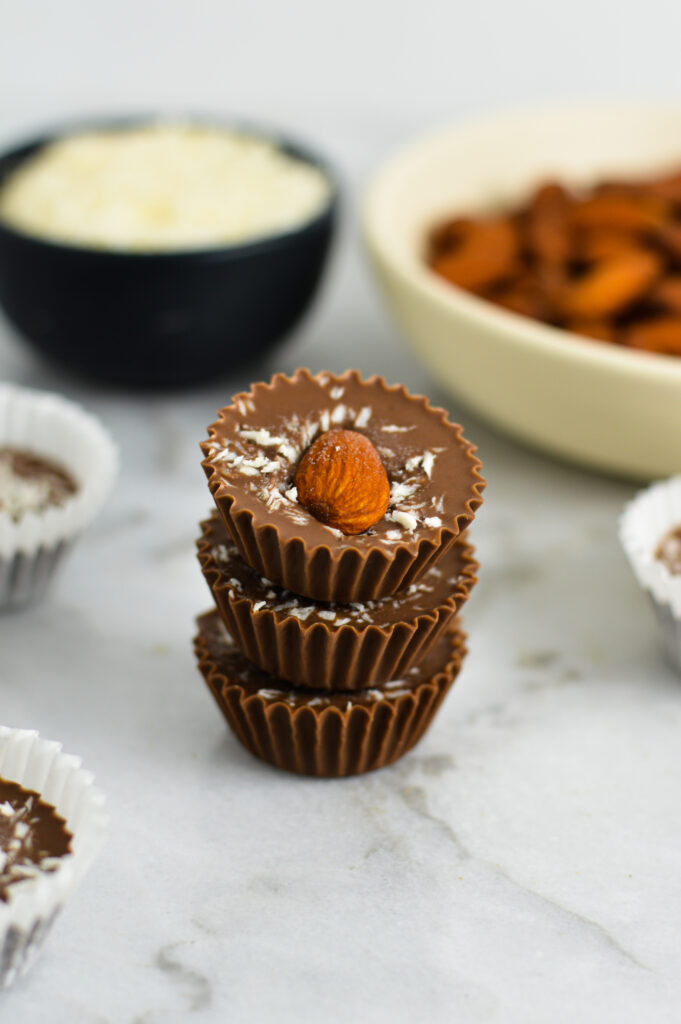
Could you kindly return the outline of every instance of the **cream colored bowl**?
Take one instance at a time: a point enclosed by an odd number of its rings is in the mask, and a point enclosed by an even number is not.
[[[548,176],[579,186],[600,178],[681,167],[681,109],[644,105],[593,105],[535,111],[449,128],[415,143],[389,161],[370,184],[364,210],[364,232],[372,262],[388,309],[415,352],[441,384],[501,431],[553,454],[601,470],[646,480],[681,471],[681,358],[639,352],[589,340],[492,306],[436,277],[422,259],[425,231],[439,219],[458,212],[479,211],[515,202]]]

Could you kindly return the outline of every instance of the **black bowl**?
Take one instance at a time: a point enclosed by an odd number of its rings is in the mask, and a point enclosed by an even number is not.
[[[0,305],[11,322],[32,346],[63,366],[101,380],[147,387],[179,386],[202,381],[226,373],[274,345],[288,333],[304,314],[317,287],[329,248],[337,209],[337,184],[325,163],[306,149],[267,131],[236,125],[243,133],[273,141],[281,150],[323,170],[331,185],[330,200],[317,216],[290,231],[226,247],[158,253],[106,251],[59,243],[24,234],[0,222]],[[20,163],[57,138],[95,127],[108,129],[150,122],[150,118],[83,125],[47,135],[0,155],[0,184]]]

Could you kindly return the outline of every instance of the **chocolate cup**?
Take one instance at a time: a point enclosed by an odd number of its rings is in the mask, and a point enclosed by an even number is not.
[[[337,377],[325,372],[314,377],[302,368],[290,378],[277,373],[270,383],[255,383],[249,393],[236,394],[232,404],[220,410],[202,446],[203,466],[219,513],[245,561],[262,576],[295,593],[321,601],[353,602],[381,599],[409,586],[442,557],[471,521],[482,500],[484,484],[474,446],[463,438],[461,426],[449,422],[444,410],[431,407],[426,397],[410,396],[403,386],[388,387],[380,376],[363,380],[355,370]],[[298,502],[292,487],[299,458],[318,435],[331,427],[352,428],[366,435],[378,449],[391,482],[393,495],[387,514],[367,532],[351,537],[321,523]]]
[[[404,680],[379,688],[350,693],[318,693],[292,688],[249,663],[238,650],[216,611],[199,616],[195,649],[200,671],[228,724],[242,745],[258,758],[278,768],[303,775],[338,778],[368,772],[395,762],[417,743],[428,728],[459,671],[466,652],[464,633],[459,630],[441,636],[418,669],[412,668]]]
[[[440,561],[405,591],[380,601],[353,605],[319,604],[270,585],[242,560],[217,513],[202,524],[202,536],[198,542],[198,555],[201,567],[224,623],[241,652],[259,668],[294,685],[322,690],[355,691],[398,678],[421,658],[460,611],[477,579],[472,547],[459,538]]]

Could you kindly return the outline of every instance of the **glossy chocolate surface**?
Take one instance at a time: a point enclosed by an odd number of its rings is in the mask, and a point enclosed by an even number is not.
[[[274,522],[283,540],[303,534],[306,546],[329,545],[340,552],[350,547],[365,551],[378,545],[389,552],[398,544],[412,545],[423,538],[438,542],[441,527],[459,532],[480,502],[475,487],[479,479],[472,447],[461,437],[461,428],[449,422],[444,411],[430,407],[425,399],[410,396],[402,387],[389,388],[381,378],[362,379],[354,372],[339,378],[324,373],[313,377],[301,370],[291,379],[278,374],[271,384],[256,384],[250,394],[237,395],[232,405],[221,410],[220,418],[210,429],[210,439],[203,444],[205,467],[213,489],[223,485],[223,492],[234,496],[236,508],[251,508],[258,520]],[[321,523],[299,503],[293,481],[300,458],[317,437],[335,427],[356,430],[368,437],[380,455],[392,488],[387,514],[369,530],[354,537]]]
[[[345,604],[332,602],[324,604],[292,593],[275,585],[262,577],[244,562],[218,515],[213,515],[204,526],[206,539],[212,556],[212,568],[221,574],[213,589],[226,588],[232,600],[244,599],[250,602],[254,612],[267,609],[273,612],[279,621],[293,615],[307,625],[322,623],[332,630],[349,624],[360,630],[370,625],[387,626],[397,623],[407,623],[425,614],[432,613],[449,599],[461,581],[465,570],[472,576],[474,565],[471,548],[461,543],[454,544],[437,564],[429,569],[414,583],[396,595],[375,600]]]
[[[24,788],[16,783],[0,778],[0,901],[8,902],[14,886],[34,877],[41,872],[54,870],[60,858],[70,851],[71,834],[53,806],[42,801],[38,793]]]
[[[30,452],[8,447],[0,447],[0,513],[8,514],[14,521],[19,521],[26,512],[42,513],[52,506],[61,506],[77,489],[77,485],[70,475],[52,461]]]
[[[373,706],[379,701],[388,702],[415,691],[445,669],[448,663],[456,656],[460,660],[463,655],[463,634],[450,632],[442,635],[428,652],[420,664],[408,670],[401,679],[392,680],[380,686],[362,690],[327,692],[293,687],[285,681],[276,678],[255,666],[241,654],[216,611],[203,614],[198,620],[200,635],[206,647],[209,658],[222,675],[233,685],[239,686],[247,697],[258,695],[267,703],[283,702],[290,707],[310,707],[321,710],[327,707],[336,707],[344,711],[354,705]]]

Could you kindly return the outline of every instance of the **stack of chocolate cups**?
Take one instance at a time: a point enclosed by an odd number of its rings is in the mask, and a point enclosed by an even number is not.
[[[366,772],[396,761],[423,736],[460,669],[467,648],[458,615],[476,581],[477,563],[465,532],[481,502],[484,483],[474,448],[442,411],[375,376],[365,381],[354,370],[338,376],[297,371],[292,377],[277,374],[269,384],[259,383],[221,410],[203,445],[205,471],[217,509],[201,526],[198,558],[216,607],[199,618],[195,646],[199,667],[223,715],[242,744],[256,756],[279,768],[307,775],[338,777]],[[351,536],[317,517],[298,497],[300,461],[316,440],[329,432],[350,430],[364,434],[379,455],[391,487],[387,511],[370,528]],[[343,500],[371,504],[373,481],[369,468],[344,458],[341,435],[335,433],[338,467],[334,483]]]

